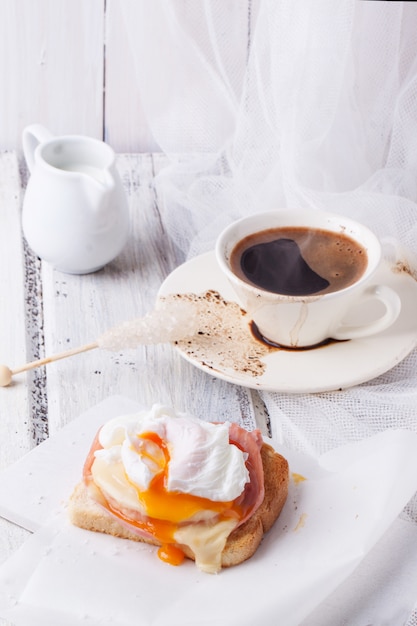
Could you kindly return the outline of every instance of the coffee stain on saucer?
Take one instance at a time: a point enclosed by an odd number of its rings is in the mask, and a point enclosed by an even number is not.
[[[266,365],[262,359],[276,349],[257,340],[250,330],[251,319],[243,309],[235,302],[225,300],[217,291],[209,290],[200,294],[191,293],[177,294],[171,294],[162,298],[166,301],[182,299],[195,304],[195,311],[199,318],[198,331],[192,338],[175,342],[179,349],[190,358],[198,361],[204,366],[215,371],[227,369],[239,373],[256,377],[262,376],[266,369]]]

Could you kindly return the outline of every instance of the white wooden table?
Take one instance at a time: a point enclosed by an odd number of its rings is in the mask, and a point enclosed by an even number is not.
[[[21,205],[27,175],[25,167],[14,153],[1,153],[0,159],[0,362],[13,368],[26,362],[91,342],[107,329],[123,321],[143,315],[152,309],[159,288],[165,277],[184,260],[166,236],[152,180],[154,176],[166,162],[162,155],[118,155],[118,165],[128,196],[131,210],[132,230],[129,244],[116,260],[97,273],[81,276],[63,274],[40,262],[24,244],[20,224]],[[11,386],[0,389],[0,470],[6,467],[89,408],[111,395],[121,394],[148,406],[156,402],[167,403],[201,417],[225,418],[232,412],[251,427],[259,426],[264,433],[268,434],[268,418],[256,393],[209,376],[182,359],[171,345],[158,345],[117,353],[95,350],[53,363],[46,367],[16,376]],[[0,563],[4,562],[27,538],[28,532],[0,518]],[[407,626],[415,624],[412,617]]]

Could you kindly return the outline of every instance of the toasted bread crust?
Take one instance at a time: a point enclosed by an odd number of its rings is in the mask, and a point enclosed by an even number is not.
[[[262,444],[261,455],[264,473],[264,487],[265,493],[263,501],[260,506],[250,518],[230,534],[222,554],[222,567],[229,567],[239,564],[251,557],[256,551],[264,535],[272,526],[281,512],[287,498],[289,478],[289,470],[287,461],[268,444]],[[120,523],[117,519],[110,515],[91,497],[87,488],[81,481],[75,488],[69,502],[68,511],[71,522],[78,527],[92,531],[104,533],[123,538],[155,545],[160,545],[157,540],[145,539],[139,536]],[[194,555],[187,547],[181,546],[186,556],[194,561]]]
[[[280,514],[288,496],[289,470],[287,460],[279,454],[268,444],[263,444],[261,451],[262,462],[264,470],[264,487],[265,493],[263,501],[252,517],[231,533],[222,554],[222,566],[226,567],[238,564],[251,557],[256,551],[264,535],[273,525]]]

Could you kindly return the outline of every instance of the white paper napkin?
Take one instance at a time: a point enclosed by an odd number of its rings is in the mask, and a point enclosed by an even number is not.
[[[190,561],[176,569],[159,561],[154,548],[74,528],[68,523],[63,509],[29,539],[27,543],[0,568],[0,615],[19,625],[50,623],[75,626],[79,624],[134,626],[201,626],[209,624],[251,626],[255,623],[269,626],[298,624],[351,573],[396,518],[417,487],[417,434],[405,431],[387,431],[360,443],[348,445],[322,456],[319,461],[275,447],[287,456],[292,471],[303,475],[307,479],[301,482],[291,481],[289,496],[282,514],[253,557],[242,565],[225,570],[215,576],[200,573]]]

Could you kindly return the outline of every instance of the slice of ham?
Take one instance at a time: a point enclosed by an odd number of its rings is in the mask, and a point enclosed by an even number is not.
[[[249,480],[242,493],[235,501],[242,513],[237,526],[242,524],[251,517],[261,504],[264,497],[264,480],[262,460],[260,452],[263,444],[262,434],[259,430],[247,431],[235,423],[231,423],[229,429],[229,440],[231,444],[235,445],[247,455],[245,463],[249,473]],[[106,507],[102,502],[98,502],[111,514],[116,516],[123,525],[127,526],[138,535],[150,537],[149,533],[137,526],[133,521],[147,521],[137,511],[125,512],[120,516],[117,511],[117,505],[114,501]],[[91,469],[95,458],[95,452],[102,448],[99,439],[99,431],[92,444],[84,465],[83,472],[84,481],[88,486],[92,481]],[[131,525],[128,519],[132,520]]]
[[[246,466],[249,472],[250,479],[241,495],[236,501],[243,508],[243,515],[239,521],[239,525],[243,524],[258,508],[261,504],[264,498],[264,478],[262,461],[260,452],[263,444],[263,439],[260,430],[248,431],[239,426],[238,424],[232,423],[229,429],[229,441],[238,447],[248,455],[246,462]]]

